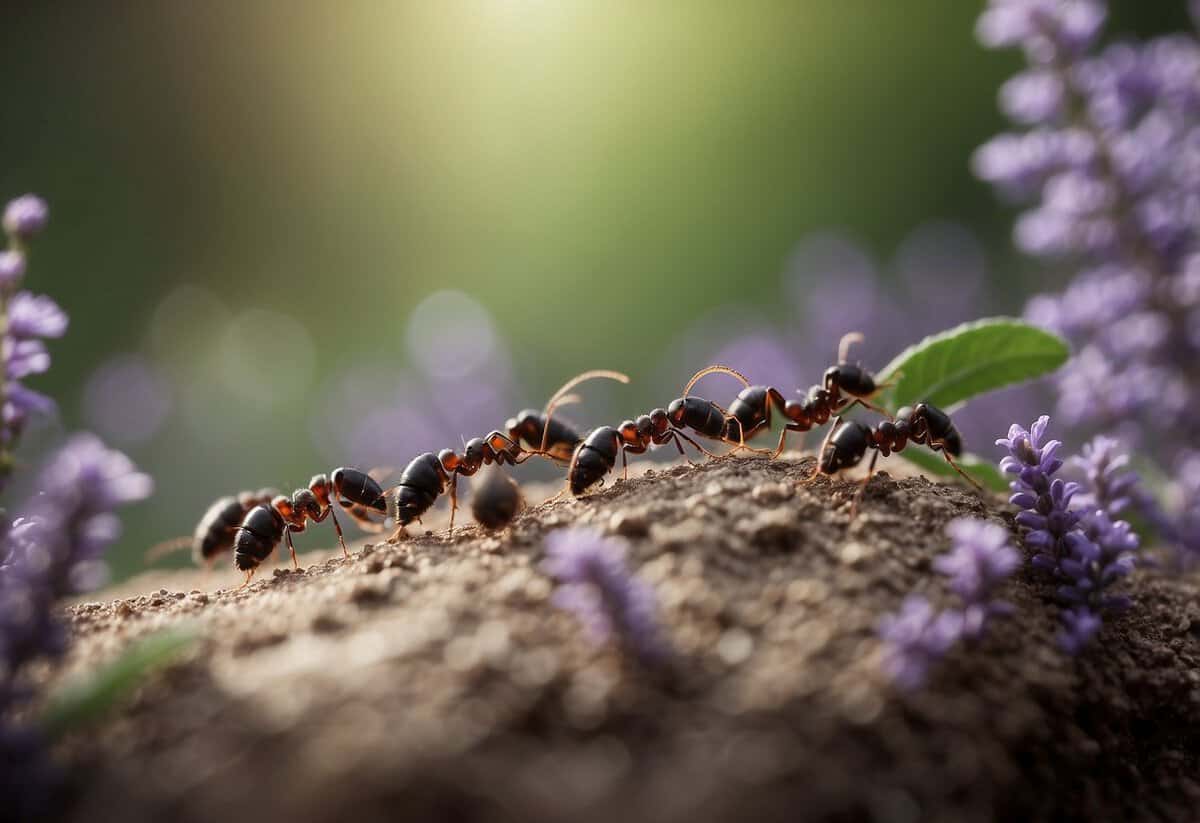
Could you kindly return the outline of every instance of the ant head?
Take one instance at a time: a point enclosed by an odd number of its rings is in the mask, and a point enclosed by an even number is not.
[[[326,506],[321,503],[316,495],[310,489],[300,489],[295,492],[292,500],[296,515],[301,521],[305,516],[314,519],[320,516]]]
[[[649,417],[653,434],[658,435],[662,435],[666,433],[670,427],[671,422],[667,412],[660,408],[656,408],[650,413]]]
[[[910,406],[902,407],[896,411],[894,418],[897,421],[904,421],[910,424],[919,415],[923,416],[925,407],[925,404],[918,404],[917,410]]]
[[[474,438],[464,444],[464,450],[462,458],[462,462],[470,467],[478,468],[483,463],[486,451],[486,445],[484,440],[480,438]]]
[[[636,429],[639,436],[644,439],[649,439],[654,433],[654,426],[652,418],[648,415],[640,415],[636,421]]]
[[[666,412],[669,422],[676,426],[681,426],[683,422],[685,410],[685,398],[677,398],[670,403]]]
[[[637,422],[630,420],[625,420],[618,428],[618,433],[620,438],[624,443],[634,445],[640,443],[640,427]]]

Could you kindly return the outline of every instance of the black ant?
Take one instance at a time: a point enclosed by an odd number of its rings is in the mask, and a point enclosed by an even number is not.
[[[877,384],[874,375],[860,364],[847,361],[850,346],[863,340],[862,333],[852,332],[843,336],[839,344],[838,363],[826,369],[821,384],[813,385],[800,400],[787,400],[777,388],[763,385],[751,385],[742,374],[726,366],[714,365],[697,372],[685,387],[684,400],[691,400],[686,395],[700,378],[713,373],[726,373],[740,381],[744,387],[729,407],[728,415],[738,423],[739,431],[738,450],[743,448],[775,458],[783,452],[788,432],[806,432],[845,412],[856,403],[886,415],[884,410],[871,403],[869,399],[888,384]],[[780,433],[777,447],[773,452],[749,447],[744,444],[761,432],[771,428],[772,408],[779,410],[788,421]],[[723,439],[732,442],[727,424]]]
[[[420,517],[433,506],[439,496],[449,490],[450,498],[450,531],[452,533],[457,506],[457,482],[459,476],[472,476],[484,465],[518,465],[534,455],[565,463],[582,438],[572,428],[553,419],[553,412],[558,406],[577,401],[578,397],[567,392],[586,380],[605,378],[627,383],[630,379],[622,373],[605,370],[592,370],[572,378],[552,396],[543,412],[527,411],[508,421],[509,435],[494,430],[483,438],[475,438],[465,443],[461,455],[448,448],[436,454],[427,452],[413,459],[403,471],[397,485],[388,495],[389,515],[395,520],[397,528],[390,539],[398,539],[407,525]],[[526,448],[521,445],[522,439],[531,444],[537,439],[537,447]]]
[[[320,474],[313,477],[308,487],[296,490],[291,497],[277,495],[267,504],[257,505],[249,511],[235,531],[234,558],[236,567],[247,574],[242,587],[248,585],[259,564],[272,553],[282,540],[286,540],[294,567],[299,568],[291,533],[305,530],[308,520],[319,523],[332,518],[344,557],[349,558],[342,529],[334,511],[335,502],[364,527],[376,531],[380,525],[370,519],[369,512],[386,516],[387,506],[382,488],[377,480],[368,473],[352,468],[342,467],[334,470],[331,475]]]
[[[235,496],[222,497],[212,503],[199,520],[192,537],[182,537],[162,542],[149,549],[145,555],[146,562],[151,562],[168,553],[182,548],[191,547],[194,563],[211,568],[217,557],[233,549],[236,530],[248,512],[257,506],[267,504],[280,493],[277,489],[266,488],[256,491],[244,491]]]
[[[821,474],[832,475],[859,464],[869,448],[875,450],[868,467],[868,473],[855,497],[853,511],[872,476],[879,456],[886,456],[903,450],[909,441],[926,446],[935,452],[940,452],[952,468],[976,488],[982,491],[980,484],[963,470],[954,459],[963,453],[962,437],[948,414],[928,403],[920,403],[913,407],[904,407],[898,410],[894,419],[884,420],[872,427],[855,420],[838,418],[818,453],[818,461],[812,479]]]

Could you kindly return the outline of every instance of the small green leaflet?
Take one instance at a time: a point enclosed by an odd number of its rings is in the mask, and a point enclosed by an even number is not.
[[[883,405],[891,410],[925,401],[945,410],[980,394],[1051,373],[1065,363],[1070,354],[1068,344],[1058,336],[1012,318],[997,317],[970,322],[929,337],[903,351],[878,374],[878,382],[893,384],[879,396]]]
[[[880,404],[892,411],[924,401],[948,411],[975,396],[1010,385],[1043,376],[1057,370],[1071,356],[1067,343],[1057,336],[1013,318],[996,317],[970,322],[929,337],[903,351],[878,374],[878,382],[891,384],[880,396]],[[964,454],[955,462],[982,485],[997,491],[1007,491],[1008,483],[994,463],[972,454]],[[928,472],[953,478],[958,475],[939,453],[909,448],[898,454]]]
[[[51,738],[78,729],[102,716],[107,710],[126,697],[153,671],[170,663],[187,650],[198,638],[197,630],[185,626],[158,632],[136,642],[115,660],[95,671],[66,683],[51,696],[39,719],[40,725]]]

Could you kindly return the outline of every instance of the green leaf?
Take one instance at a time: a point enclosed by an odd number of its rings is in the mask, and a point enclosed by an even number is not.
[[[879,397],[883,405],[892,410],[919,402],[928,402],[949,412],[954,405],[986,392],[1051,373],[1065,363],[1070,354],[1068,344],[1058,336],[1015,319],[999,317],[984,319],[964,324],[925,339],[903,351],[879,373],[878,381],[893,384]]]
[[[995,463],[970,453],[966,453],[954,459],[960,468],[983,486],[994,491],[1003,492],[1009,489],[1008,481]],[[896,454],[921,468],[924,472],[961,479],[959,475],[940,453],[921,448],[910,448]]]
[[[115,660],[96,671],[77,678],[59,688],[49,699],[40,719],[41,726],[52,738],[76,730],[98,718],[137,687],[151,672],[168,664],[193,645],[199,635],[196,629],[187,626],[158,632],[135,643]]]

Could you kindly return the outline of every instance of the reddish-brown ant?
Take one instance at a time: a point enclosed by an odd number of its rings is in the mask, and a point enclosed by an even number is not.
[[[150,548],[145,555],[145,560],[150,563],[167,553],[191,546],[194,563],[211,568],[217,557],[233,549],[235,532],[247,513],[256,506],[267,504],[279,493],[277,489],[265,488],[254,492],[244,491],[235,496],[222,497],[212,503],[200,519],[192,537],[183,537],[165,541]]]
[[[258,505],[249,511],[235,531],[234,556],[236,568],[247,573],[242,587],[248,585],[259,564],[272,553],[282,540],[286,539],[294,568],[298,565],[291,533],[305,530],[308,520],[319,523],[332,518],[344,557],[349,557],[342,529],[334,512],[334,503],[344,508],[351,517],[370,530],[378,530],[379,524],[370,519],[369,513],[386,515],[387,507],[381,485],[371,474],[352,468],[342,467],[334,470],[330,476],[320,474],[313,477],[308,487],[296,490],[290,498],[279,494],[267,504]]]
[[[913,407],[902,407],[893,419],[884,420],[872,427],[855,420],[838,418],[821,448],[813,478],[820,474],[831,475],[860,464],[868,449],[874,449],[866,477],[862,482],[853,504],[852,511],[857,508],[858,501],[873,475],[878,458],[904,449],[909,442],[926,446],[935,452],[940,452],[950,466],[976,488],[982,490],[980,483],[963,471],[954,458],[962,455],[963,447],[962,438],[949,415],[929,403],[920,403]]]
[[[555,422],[552,414],[557,407],[578,400],[577,396],[567,392],[586,380],[605,378],[627,383],[630,379],[622,373],[605,370],[592,370],[572,378],[551,397],[542,413],[526,411],[507,422],[511,436],[495,430],[483,438],[475,438],[465,444],[461,455],[448,448],[436,454],[428,451],[412,460],[401,474],[398,484],[387,496],[389,516],[395,520],[397,528],[391,539],[398,539],[404,532],[404,527],[420,517],[433,506],[439,496],[448,490],[450,495],[450,529],[452,533],[457,506],[457,484],[459,476],[472,476],[484,465],[518,465],[534,455],[557,461],[567,460],[581,438],[571,427]],[[537,438],[537,447],[524,448],[520,441],[533,442]]]

